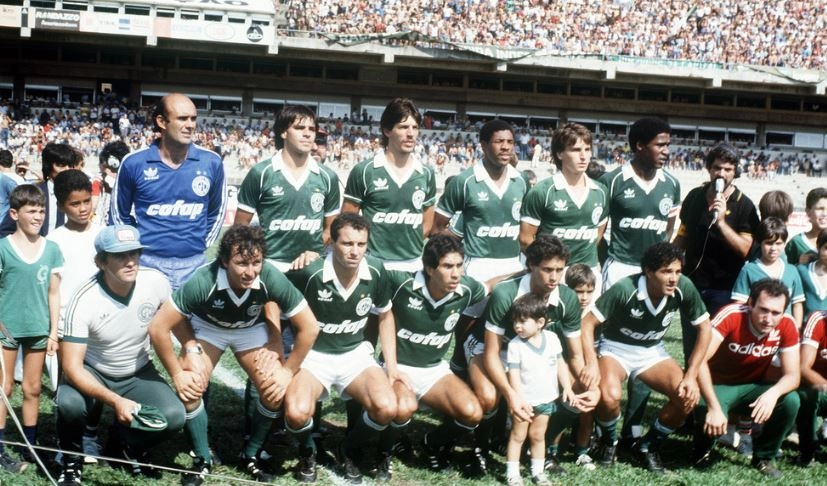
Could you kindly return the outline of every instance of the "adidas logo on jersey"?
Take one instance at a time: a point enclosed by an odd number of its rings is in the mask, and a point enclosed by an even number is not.
[[[272,189],[272,195],[275,196],[283,196],[284,194],[284,188],[281,186],[274,186]]]
[[[388,188],[388,183],[387,179],[383,178],[378,178],[373,181],[374,187],[377,190],[387,190]]]
[[[555,200],[553,204],[554,204],[554,210],[557,211],[566,211],[567,209],[567,204],[565,200],[559,199],[561,200]]]
[[[213,301],[212,307],[219,309],[223,309],[225,304],[225,302],[224,301],[220,299],[217,299]]]
[[[481,191],[477,194],[478,200],[478,201],[483,202],[487,201],[489,200],[489,196],[487,192],[485,191]]]
[[[421,310],[422,308],[423,300],[412,297],[409,297],[409,307],[416,310]]]
[[[742,345],[733,342],[728,344],[728,349],[733,353],[758,357],[773,356],[778,350],[780,346],[757,345],[753,343]]]
[[[144,178],[147,181],[152,180],[156,180],[159,178],[158,173],[158,169],[154,167],[150,167],[143,170]]]
[[[428,335],[415,333],[407,329],[400,329],[397,334],[399,338],[407,340],[415,344],[419,344],[428,346],[432,346],[439,349],[446,345],[451,339],[452,335],[450,334],[440,335],[434,332],[430,332]]]
[[[332,302],[332,291],[324,289],[320,289],[322,290],[318,290],[318,298],[317,300],[321,302]]]
[[[635,197],[635,192],[633,188],[628,188],[624,190],[624,198],[630,199]]]
[[[631,317],[637,319],[641,319],[645,313],[641,310],[635,309],[631,309],[630,314],[631,312]]]

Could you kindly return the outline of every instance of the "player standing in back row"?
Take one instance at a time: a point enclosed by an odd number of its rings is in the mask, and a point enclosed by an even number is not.
[[[345,190],[342,212],[361,212],[371,223],[368,251],[370,255],[383,261],[389,270],[416,271],[422,268],[421,256],[424,243],[424,235],[429,234],[434,215],[433,205],[436,201],[436,184],[434,172],[429,166],[424,165],[414,153],[422,117],[411,99],[396,98],[387,105],[380,119],[384,151],[378,154],[372,159],[357,164],[350,172]]]

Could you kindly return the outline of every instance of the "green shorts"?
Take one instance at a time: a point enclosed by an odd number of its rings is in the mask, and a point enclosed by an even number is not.
[[[549,402],[533,406],[533,411],[535,415],[544,415],[551,416],[557,409],[557,403],[558,402],[554,401]]]
[[[40,336],[24,337],[16,339],[11,339],[0,332],[0,344],[3,348],[10,349],[17,349],[20,344],[25,348],[33,350],[45,350],[48,342],[48,336]]]

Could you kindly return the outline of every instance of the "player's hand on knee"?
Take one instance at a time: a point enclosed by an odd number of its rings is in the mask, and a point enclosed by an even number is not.
[[[774,390],[768,389],[753,402],[748,406],[752,409],[751,418],[755,423],[762,424],[766,422],[771,416],[777,402],[778,396]]]
[[[512,391],[507,398],[507,401],[509,405],[509,411],[513,417],[522,422],[531,422],[534,414],[531,406],[526,402],[523,399],[518,393]]]
[[[210,375],[210,368],[206,361],[206,356],[201,353],[184,353],[179,360],[179,363],[183,370],[190,371],[200,376],[202,382],[205,384],[209,381]]]
[[[389,371],[388,374],[388,378],[392,388],[396,382],[400,383],[412,392],[414,392],[414,388],[411,380],[409,376],[405,373],[397,371],[393,373]]]
[[[271,369],[270,373],[264,377],[263,381],[260,382],[259,392],[266,399],[272,403],[282,402],[287,389],[291,382],[293,377],[292,372],[288,369],[279,365],[275,368]]]
[[[579,380],[585,388],[590,389],[595,388],[599,384],[600,378],[599,368],[596,362],[591,364],[586,364],[581,371],[579,378]]]
[[[173,377],[173,384],[178,395],[181,400],[186,403],[194,401],[201,397],[206,387],[206,383],[197,372],[187,370],[183,370]]]
[[[692,380],[685,378],[678,384],[678,396],[681,400],[683,405],[684,411],[690,411],[699,403],[700,397],[700,392],[697,380]]]
[[[582,392],[576,395],[577,403],[576,408],[582,412],[589,412],[595,409],[600,399],[600,393],[599,389],[593,389]]]
[[[278,345],[269,343],[257,350],[254,356],[255,368],[256,373],[263,377],[269,377],[275,369],[282,367],[283,363],[282,356],[278,349]]]

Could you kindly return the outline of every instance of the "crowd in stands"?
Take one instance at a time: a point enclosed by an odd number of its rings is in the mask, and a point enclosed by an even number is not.
[[[97,105],[85,104],[69,108],[53,101],[35,104],[24,109],[0,102],[0,119],[7,119],[8,133],[0,133],[0,147],[11,150],[17,163],[37,171],[41,149],[47,142],[66,142],[82,151],[87,160],[96,159],[103,145],[122,138],[133,151],[148,146],[156,136],[147,122],[148,107],[129,107],[126,100],[109,100]],[[225,164],[241,176],[255,164],[270,157],[276,150],[273,139],[272,122],[264,118],[207,117],[199,120],[198,143],[219,153],[225,158]],[[320,117],[320,125],[329,134],[327,164],[346,170],[380,150],[380,130],[377,123],[355,112],[350,118]],[[476,134],[481,123],[466,120],[423,131],[417,149],[420,155],[440,172],[451,167],[466,167],[481,156]],[[822,176],[824,162],[818,157],[806,154],[767,150],[757,147],[744,147],[742,164],[745,175],[758,179],[770,179],[777,174],[788,175],[801,172],[811,176]],[[549,166],[551,161],[549,132],[532,128],[518,130],[518,155],[521,160],[530,160],[532,167]],[[675,169],[702,170],[704,153],[713,142],[699,144],[695,141],[674,138],[670,166]],[[623,134],[606,133],[595,137],[595,159],[606,165],[621,163],[629,159],[629,149]],[[40,175],[31,171],[27,177],[33,180]]]
[[[459,43],[539,49],[568,54],[615,55],[722,63],[729,66],[740,64],[822,69],[827,65],[826,36],[827,11],[824,1],[804,1],[782,0],[770,3],[754,0],[718,0],[714,2],[679,0],[664,3],[653,0],[607,2],[598,0],[555,2],[545,0],[499,1],[495,0],[402,2],[377,0],[366,0],[359,2],[339,2],[332,0],[290,1],[287,13],[287,28],[300,36],[302,31],[352,35],[415,32],[424,37],[417,41],[391,39],[397,43]]]

